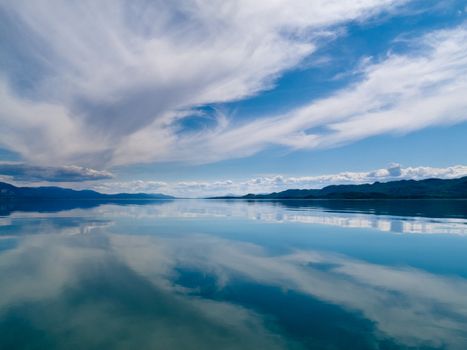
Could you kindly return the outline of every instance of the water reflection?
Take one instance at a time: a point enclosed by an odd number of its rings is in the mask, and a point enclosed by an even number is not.
[[[2,289],[0,300],[0,348],[10,349],[27,348],[94,349],[214,349],[243,348],[248,349],[269,348],[274,349],[285,348],[286,341],[266,330],[261,317],[239,306],[189,296],[175,291],[166,277],[149,281],[120,258],[119,252],[112,249],[108,237],[52,237],[48,235],[27,237],[17,249],[0,255],[0,282]],[[164,260],[156,246],[151,264],[156,264]],[[137,243],[131,248],[138,249]],[[13,330],[14,334],[5,331]]]
[[[400,215],[396,216],[390,213],[402,214],[400,201],[319,201],[320,206],[305,201],[259,202],[203,200],[177,200],[152,202],[140,201],[136,204],[125,202],[108,204],[97,203],[91,210],[80,207],[71,210],[63,209],[57,213],[26,211],[17,211],[10,213],[9,217],[64,217],[90,215],[112,217],[129,217],[137,219],[148,218],[223,218],[234,217],[273,223],[295,223],[329,225],[350,228],[376,229],[380,231],[400,233],[422,233],[467,235],[467,201],[408,201],[411,205],[411,212],[418,212],[418,216]],[[423,216],[419,206],[424,206],[433,210],[444,203],[449,207],[456,208],[454,215],[449,215],[445,212],[434,218],[434,212],[429,212],[430,216]],[[0,226],[5,224],[9,218],[0,218]],[[385,209],[377,209],[380,205],[384,205]],[[361,208],[356,205],[361,204]]]
[[[212,274],[211,289],[207,295],[212,298],[223,297],[225,289],[233,288],[238,279],[261,285],[276,286],[282,290],[285,298],[290,291],[301,293],[328,303],[336,304],[351,312],[355,312],[372,321],[380,334],[366,334],[371,337],[388,336],[408,346],[430,345],[436,347],[462,348],[467,345],[466,339],[467,333],[467,281],[459,278],[438,276],[411,268],[392,268],[351,259],[342,256],[314,251],[295,251],[282,255],[272,255],[257,245],[238,243],[201,235],[195,237],[175,239],[156,239],[152,237],[112,237],[113,248],[123,257],[131,268],[155,284],[169,280],[177,270],[199,271],[200,275]],[[192,293],[203,295],[202,288],[207,278],[203,278],[200,285],[192,285]]]
[[[261,202],[174,201],[154,204],[122,206],[111,204],[49,212],[15,211],[0,219],[0,348],[95,349],[300,349],[304,348],[357,349],[467,349],[467,280],[461,271],[467,264],[467,255],[454,252],[455,247],[462,253],[467,247],[465,218],[374,215],[367,211],[329,210],[308,206]],[[437,233],[441,235],[409,235],[417,238],[414,245],[400,235],[380,235],[380,231]],[[429,264],[417,265],[410,259],[433,253],[437,255],[427,256]],[[371,250],[378,256],[386,254],[394,260],[369,258]],[[448,273],[443,273],[443,264],[451,263]],[[400,237],[395,243],[387,244],[390,237]],[[341,248],[344,240],[352,244]]]

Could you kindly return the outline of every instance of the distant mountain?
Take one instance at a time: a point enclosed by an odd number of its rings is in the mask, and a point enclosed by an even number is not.
[[[384,183],[376,182],[372,184],[352,185],[333,185],[325,187],[321,189],[291,189],[280,192],[276,192],[268,194],[249,194],[244,196],[238,197],[227,196],[223,197],[215,197],[221,199],[232,199],[236,198],[241,199],[467,199],[467,176],[456,179],[437,179],[413,180],[404,180],[388,182]]]
[[[22,199],[33,200],[56,199],[79,200],[99,200],[103,201],[116,200],[149,200],[172,199],[175,197],[162,194],[156,194],[136,193],[132,194],[128,193],[110,194],[105,194],[90,190],[79,190],[81,191],[58,187],[17,187],[7,183],[0,182],[0,199]]]

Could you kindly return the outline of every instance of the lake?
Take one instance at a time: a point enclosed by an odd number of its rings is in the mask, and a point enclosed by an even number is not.
[[[170,201],[100,203],[96,202],[0,203],[0,349],[451,349],[467,349],[467,201],[268,201],[174,200]]]

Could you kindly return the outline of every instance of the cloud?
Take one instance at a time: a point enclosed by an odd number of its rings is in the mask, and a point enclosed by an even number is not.
[[[260,135],[253,145],[243,145],[237,140],[220,155],[215,147],[225,138],[224,148],[239,131],[219,117],[218,126],[200,135],[178,133],[177,123],[196,107],[206,104],[228,102],[241,99],[273,86],[275,79],[289,69],[297,67],[303,59],[313,53],[324,31],[331,34],[336,26],[355,20],[363,21],[386,11],[394,11],[407,0],[315,1],[248,1],[240,0],[218,3],[190,0],[145,2],[139,1],[129,3],[123,0],[110,2],[0,1],[0,21],[8,34],[0,38],[4,53],[0,62],[1,146],[19,153],[27,161],[51,165],[74,164],[90,166],[171,160],[193,161],[200,157],[198,143],[209,150],[204,157],[205,161],[251,153],[272,140]]]
[[[43,181],[50,182],[78,182],[104,180],[113,178],[113,174],[107,171],[102,171],[73,165],[69,166],[50,167],[42,166],[29,165],[21,163],[0,163],[0,175],[4,175],[8,178],[14,181],[37,182]]]
[[[239,156],[251,155],[273,144],[284,146],[294,149],[312,149],[338,146],[372,136],[383,134],[404,134],[433,125],[450,125],[467,120],[467,101],[465,97],[467,90],[467,26],[464,24],[459,27],[431,32],[421,37],[408,41],[409,48],[405,54],[389,54],[379,62],[365,59],[354,73],[362,77],[358,82],[327,97],[281,115],[254,120],[235,127],[229,126],[215,131],[211,134],[199,135],[198,139],[186,144],[185,149],[200,162]],[[181,159],[189,157],[186,151],[180,154]]]
[[[103,192],[161,192],[181,197],[215,196],[228,194],[241,195],[249,193],[265,193],[284,190],[292,188],[297,189],[321,188],[328,185],[337,184],[351,184],[372,183],[378,181],[386,181],[408,179],[419,180],[429,178],[436,178],[449,179],[467,176],[467,166],[459,165],[442,168],[430,167],[403,167],[398,164],[392,164],[386,168],[363,172],[344,172],[333,174],[313,176],[291,177],[280,175],[262,176],[240,181],[227,180],[219,181],[185,181],[179,182],[145,181],[141,180],[129,181],[103,182],[93,185],[93,189]]]

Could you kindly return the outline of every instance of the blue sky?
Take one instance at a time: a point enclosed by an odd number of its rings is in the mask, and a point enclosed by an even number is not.
[[[171,2],[151,1],[65,2],[45,1],[0,1],[0,164],[0,180],[22,185],[56,184],[76,188],[92,188],[106,192],[127,191],[163,192],[183,196],[200,196],[230,193],[265,192],[293,187],[319,187],[333,183],[354,183],[437,176],[446,178],[467,175],[467,2],[458,0],[434,1],[389,0],[335,1],[231,1],[221,2],[180,0]]]

